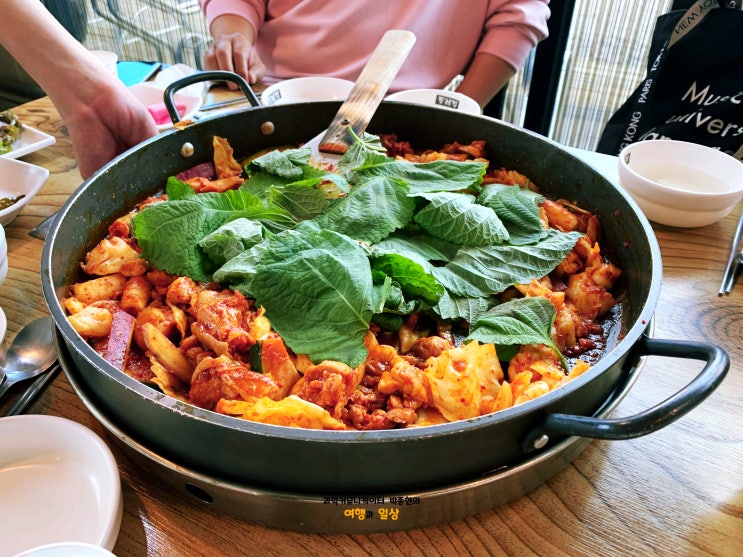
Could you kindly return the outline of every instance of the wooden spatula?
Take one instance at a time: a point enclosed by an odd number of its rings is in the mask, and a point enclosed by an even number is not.
[[[358,136],[361,136],[414,45],[416,38],[412,32],[401,30],[391,30],[386,32],[362,71],[353,88],[326,130],[305,144],[312,149],[313,157],[319,162],[335,163],[353,141],[349,128]]]

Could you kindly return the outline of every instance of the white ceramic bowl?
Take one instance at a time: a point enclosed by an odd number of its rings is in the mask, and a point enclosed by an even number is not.
[[[46,181],[50,172],[45,168],[14,159],[0,157],[0,198],[13,198],[23,195],[23,197],[12,205],[0,211],[0,225],[8,225],[38,192]]]
[[[261,95],[261,103],[266,106],[291,103],[315,101],[345,100],[354,85],[352,81],[331,77],[300,77],[286,80],[272,85],[265,89]]]
[[[7,244],[3,227],[0,224],[0,284],[1,286],[7,277],[8,269]],[[0,306],[0,346],[4,346],[4,342],[7,329],[7,319],[5,313]]]
[[[8,271],[8,260],[7,256],[6,256],[1,259],[0,260],[0,285],[2,285],[7,277]]]
[[[620,185],[630,194],[651,221],[670,226],[687,228],[705,226],[716,222],[729,214],[743,197],[743,164],[733,157],[713,148],[698,144],[674,140],[653,140],[634,143],[623,149],[619,156],[618,171]]]
[[[4,345],[5,338],[7,331],[7,319],[6,315],[0,306],[0,345]]]
[[[393,93],[387,96],[386,100],[412,103],[432,106],[460,111],[475,114],[482,114],[481,108],[475,100],[461,93],[454,91],[449,91],[438,89],[412,89]]]
[[[112,75],[117,75],[117,68],[118,56],[115,52],[104,50],[92,50],[91,52],[102,64]]]
[[[81,542],[100,546],[112,551],[118,536],[122,513],[121,485],[116,461],[105,443],[93,432],[80,424],[60,417],[41,415],[19,415],[0,418],[0,557],[6,557],[44,545],[66,542]]]
[[[5,228],[0,224],[0,261],[7,258],[7,242],[5,234]],[[0,284],[3,282],[0,280]]]
[[[92,544],[77,542],[64,542],[62,543],[50,544],[34,548],[18,553],[13,557],[115,557],[115,555],[106,549],[96,545]]]
[[[164,104],[164,90],[157,86],[146,82],[133,85],[128,87],[129,91],[143,103],[150,111],[154,117],[159,130],[162,131],[172,128],[173,124],[168,114]],[[181,91],[177,91],[174,95],[175,104],[179,109],[181,120],[186,120],[191,119],[204,102],[201,97]]]

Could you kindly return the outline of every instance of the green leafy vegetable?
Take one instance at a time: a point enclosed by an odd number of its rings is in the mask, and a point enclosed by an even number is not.
[[[318,186],[319,191],[324,192],[330,198],[338,198],[348,193],[350,187],[344,176],[337,173],[312,167],[309,163],[311,152],[309,148],[295,149],[275,150],[255,159],[251,160],[247,167],[250,177],[248,187],[251,192],[265,198],[265,193],[271,188],[280,188],[284,186],[304,186],[310,188]]]
[[[359,139],[349,126],[349,132],[356,139],[349,147],[346,152],[340,159],[338,163],[338,170],[341,175],[351,175],[353,170],[358,167],[368,164],[383,163],[392,159],[386,155],[386,150],[381,144],[380,137],[365,133]]]
[[[310,148],[297,148],[299,149],[274,150],[252,160],[248,166],[248,171],[253,173],[256,169],[260,169],[271,175],[285,178],[295,181],[300,179],[305,176],[305,173],[309,166],[309,160],[311,153]]]
[[[374,246],[376,252],[399,253],[415,260],[448,262],[454,257],[461,246],[450,242],[419,233],[408,233],[404,235],[402,233],[391,235]]]
[[[400,285],[403,293],[410,297],[420,299],[431,306],[437,303],[439,299],[443,294],[444,290],[440,283],[420,265],[414,261],[401,255],[395,254],[386,254],[372,258],[372,269],[385,273]]]
[[[265,207],[259,198],[241,189],[218,193],[207,193],[197,194],[186,184],[172,178],[168,182],[166,191],[170,201],[148,205],[133,218],[133,232],[146,259],[158,268],[171,274],[186,275],[196,280],[209,280],[216,267],[199,244],[201,240],[227,222],[241,217],[261,222],[279,224],[285,227],[292,225],[295,221],[287,212],[276,206]]]
[[[412,195],[418,195],[431,192],[442,191],[462,191],[470,189],[478,192],[481,188],[481,182],[486,170],[485,164],[471,161],[463,162],[444,160],[425,163],[415,163],[388,158],[382,159],[377,157],[372,162],[354,169],[354,175],[359,179],[376,176],[394,176],[408,184]]]
[[[430,204],[416,214],[415,221],[437,238],[449,240],[460,244],[474,246],[488,246],[505,242],[510,238],[508,232],[494,211],[488,207],[475,204],[473,196],[445,192],[430,195]]]
[[[221,225],[218,229],[199,240],[199,246],[204,249],[208,257],[217,265],[221,265],[263,240],[263,229],[259,223],[243,218],[239,218]]]
[[[551,324],[547,308],[534,301],[519,305],[500,304],[497,295],[510,286],[545,276],[563,260],[581,234],[542,230],[538,208],[539,197],[517,187],[488,186],[481,192],[484,163],[444,161],[416,164],[387,158],[377,137],[365,135],[350,148],[339,164],[340,174],[329,174],[308,165],[309,149],[275,151],[251,161],[247,167],[250,177],[237,191],[197,194],[188,185],[173,178],[167,184],[168,201],[149,205],[133,218],[133,232],[146,259],[159,269],[198,280],[214,280],[254,299],[265,311],[273,327],[295,353],[308,355],[315,363],[327,358],[357,366],[366,359],[365,335],[372,320],[389,331],[400,327],[404,316],[419,311],[437,314],[441,319],[474,323],[471,338],[495,338],[503,348],[528,341],[544,343]]]
[[[434,308],[436,312],[442,319],[454,321],[463,320],[469,323],[473,323],[484,313],[488,310],[491,304],[487,298],[483,297],[469,297],[455,296],[446,290]]]
[[[520,245],[532,243],[544,237],[547,233],[540,218],[539,204],[545,199],[541,195],[521,187],[492,184],[486,186],[476,199],[476,203],[491,208],[499,217],[508,230],[510,243]]]
[[[564,233],[551,229],[544,239],[534,244],[516,246],[507,244],[487,247],[465,247],[459,250],[456,257],[442,268],[434,268],[434,276],[451,292],[460,296],[487,296],[500,293],[511,285],[529,283],[534,278],[541,278],[553,270],[566,256],[572,249],[582,234],[577,232]]]
[[[353,368],[363,362],[367,353],[363,340],[372,318],[373,306],[372,277],[368,259],[358,243],[340,234],[325,229],[317,232],[303,233],[288,231],[276,235],[271,238],[256,270],[252,283],[252,291],[265,309],[273,327],[296,353],[307,354],[315,362],[329,359],[343,361]]]
[[[312,187],[320,183],[315,180],[311,180],[310,183],[295,183],[289,184],[283,187],[272,187],[267,192],[267,198],[269,202],[287,211],[297,222],[312,218],[323,213],[329,205],[329,202],[322,190]]]
[[[228,286],[232,289],[240,292],[247,297],[254,298],[255,296],[252,290],[252,284],[258,267],[259,267],[261,259],[268,246],[268,239],[256,245],[234,257],[216,271],[213,276],[215,281]]]
[[[569,368],[564,357],[551,339],[550,332],[556,316],[556,311],[552,303],[544,297],[527,297],[510,301],[496,306],[480,317],[471,328],[467,340],[475,340],[496,345],[496,350],[501,360],[509,360],[514,355],[519,345],[528,344],[543,344],[555,351],[565,371]]]
[[[12,151],[12,147],[13,143],[19,140],[23,129],[23,125],[15,113],[10,110],[0,112],[0,155]]]
[[[390,323],[394,316],[395,327],[387,330],[396,330],[400,326],[402,319],[398,316],[411,314],[418,310],[419,304],[414,300],[406,301],[401,287],[388,276],[381,272],[372,269],[372,273],[374,285],[374,321],[379,322],[381,318],[386,318]]]
[[[407,196],[408,190],[404,183],[385,177],[376,177],[364,181],[352,189],[348,197],[339,201],[315,220],[321,226],[370,243],[378,242],[397,229],[403,227],[412,219],[415,201]]]

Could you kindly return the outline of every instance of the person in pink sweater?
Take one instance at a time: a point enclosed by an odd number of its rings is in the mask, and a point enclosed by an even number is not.
[[[392,85],[390,91],[420,88],[442,88],[458,75],[465,75],[457,90],[471,97],[484,107],[524,62],[530,50],[547,35],[547,23],[550,13],[547,0],[199,0],[214,40],[205,54],[205,68],[234,71],[252,83],[271,83],[289,78],[320,75],[355,80],[385,31],[391,29],[411,30],[418,37],[415,46]]]

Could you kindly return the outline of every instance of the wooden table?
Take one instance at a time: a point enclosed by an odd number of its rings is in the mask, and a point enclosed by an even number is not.
[[[653,434],[628,441],[593,441],[570,466],[533,491],[496,509],[447,524],[410,531],[365,535],[310,535],[270,529],[235,519],[168,491],[151,478],[86,409],[62,373],[27,412],[63,416],[88,426],[109,444],[119,464],[123,487],[124,515],[115,552],[119,557],[140,556],[339,555],[347,556],[520,555],[567,556],[743,556],[743,390],[743,284],[729,296],[718,297],[717,292],[738,215],[738,210],[721,222],[704,228],[684,230],[655,226],[664,262],[664,279],[655,319],[656,338],[701,340],[726,348],[733,364],[724,382],[705,402],[678,421]],[[27,235],[30,229],[57,209],[81,182],[67,132],[48,98],[18,107],[17,111],[24,123],[56,136],[57,144],[23,157],[25,161],[48,168],[51,174],[43,189],[7,229],[10,270],[0,290],[0,302],[7,315],[9,340],[29,321],[47,313],[39,278],[42,242]],[[628,416],[658,403],[694,377],[702,366],[698,362],[650,358],[615,416]]]

